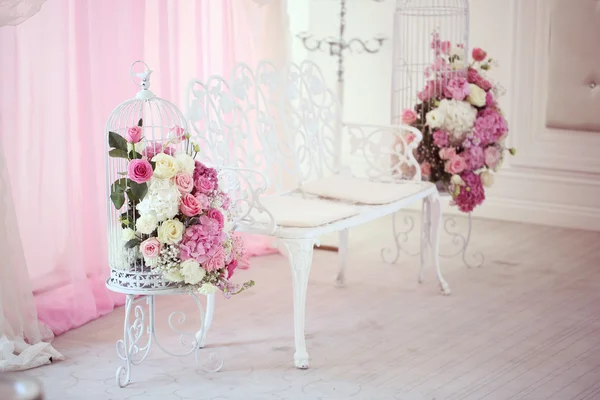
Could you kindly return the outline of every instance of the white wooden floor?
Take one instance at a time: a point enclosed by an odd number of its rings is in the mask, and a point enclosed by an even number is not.
[[[444,260],[445,275],[454,293],[449,297],[439,296],[432,269],[428,270],[428,279],[422,287],[416,283],[418,257],[405,257],[398,266],[381,263],[379,253],[382,244],[391,244],[387,219],[353,235],[347,288],[334,287],[336,254],[328,252],[316,252],[309,290],[307,333],[312,368],[303,372],[292,367],[293,346],[289,271],[284,257],[276,255],[255,259],[251,269],[239,275],[256,280],[256,287],[235,299],[217,301],[217,312],[205,352],[217,352],[226,362],[220,373],[208,374],[195,366],[193,358],[173,359],[156,350],[143,365],[133,369],[132,384],[123,390],[115,386],[114,375],[118,364],[114,342],[122,334],[122,309],[56,339],[55,345],[69,360],[25,373],[42,379],[49,399],[309,399],[374,399],[433,400],[600,399],[600,233],[585,232],[499,222],[476,221],[472,247],[486,255],[486,264],[481,269],[466,269],[459,258]],[[172,298],[159,301],[159,310],[164,322],[171,307],[191,312],[193,305],[188,298]],[[176,345],[176,336],[164,334],[166,345]],[[447,235],[445,249],[452,248]]]

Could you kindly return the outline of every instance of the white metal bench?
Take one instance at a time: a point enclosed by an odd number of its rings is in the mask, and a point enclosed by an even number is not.
[[[424,201],[425,219],[422,229],[420,282],[422,278],[425,249],[430,246],[442,293],[449,294],[449,288],[441,274],[438,259],[439,235],[441,212],[438,192],[434,184],[421,181],[420,168],[412,153],[421,139],[420,132],[408,126],[385,127],[342,124],[339,105],[333,92],[326,87],[321,71],[314,63],[306,61],[299,65],[292,64],[283,71],[277,71],[269,62],[262,62],[254,70],[243,64],[235,65],[230,80],[216,75],[203,82],[192,79],[187,88],[187,116],[193,128],[193,140],[200,143],[201,158],[220,169],[220,179],[234,199],[235,220],[239,231],[272,236],[278,239],[279,248],[289,259],[293,283],[295,349],[294,360],[297,368],[308,368],[309,360],[304,334],[306,293],[314,246],[322,234],[340,232],[340,272],[337,280],[343,280],[347,251],[349,229],[396,212],[417,201]],[[361,157],[362,163],[349,162],[342,154],[353,154]]]

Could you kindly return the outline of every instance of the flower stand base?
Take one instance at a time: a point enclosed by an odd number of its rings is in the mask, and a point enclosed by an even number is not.
[[[118,340],[116,344],[117,355],[125,364],[118,368],[116,374],[116,382],[119,387],[125,387],[131,382],[132,367],[142,363],[148,356],[152,347],[156,346],[169,355],[177,357],[182,357],[194,354],[196,363],[207,372],[217,372],[223,367],[223,361],[214,353],[208,354],[207,361],[200,364],[200,351],[204,346],[206,335],[212,321],[214,310],[214,294],[207,295],[207,311],[205,315],[203,306],[197,294],[189,294],[174,289],[166,290],[152,291],[148,293],[126,293],[125,313],[123,339]],[[179,352],[173,352],[165,348],[158,339],[156,329],[156,311],[155,304],[156,298],[163,295],[187,295],[192,297],[198,308],[201,325],[199,330],[187,333],[180,330],[179,325],[185,322],[186,316],[184,312],[178,311],[171,312],[168,318],[168,324],[171,330],[179,335],[179,342],[185,348]],[[108,284],[109,289],[123,293],[125,292]]]

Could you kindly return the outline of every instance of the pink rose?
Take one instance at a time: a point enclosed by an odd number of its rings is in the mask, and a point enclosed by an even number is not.
[[[225,267],[225,253],[222,247],[221,247],[201,266],[208,272],[216,271]]]
[[[145,159],[136,159],[129,162],[128,167],[128,173],[127,177],[131,180],[135,182],[140,184],[146,182],[150,180],[153,174],[152,165]]]
[[[408,125],[412,125],[417,119],[417,115],[415,111],[411,109],[405,109],[402,114],[402,123]]]
[[[150,238],[140,243],[140,250],[144,258],[156,258],[160,255],[161,245],[157,238]]]
[[[487,53],[483,50],[480,48],[474,48],[472,54],[474,60],[479,62],[483,61],[487,57]]]
[[[444,148],[440,150],[439,155],[442,160],[449,160],[456,156],[456,149],[451,147],[447,148]]]
[[[466,162],[464,158],[456,154],[453,158],[446,162],[445,167],[446,172],[450,173],[451,174],[459,174],[465,170],[467,166]]]
[[[210,202],[209,197],[201,193],[199,193],[195,195],[195,196],[199,202],[203,209],[205,209],[209,208]]]
[[[434,140],[434,144],[440,148],[448,146],[449,142],[449,136],[448,132],[439,130],[434,132],[433,136]]]
[[[200,203],[197,198],[190,194],[187,193],[182,196],[180,206],[180,210],[185,216],[192,217],[197,215],[202,212],[202,207]]]
[[[444,89],[444,95],[448,98],[460,101],[464,100],[470,93],[469,82],[464,78],[459,76],[454,78],[450,79]]]
[[[172,143],[177,144],[181,142],[185,139],[186,139],[186,135],[184,130],[183,128],[179,126],[175,126],[175,127],[171,129],[171,133],[170,138]]]
[[[223,229],[224,225],[224,218],[222,214],[219,210],[213,208],[213,209],[208,210],[207,215],[208,217],[217,221],[218,223],[219,229]]]
[[[423,177],[429,177],[431,174],[431,165],[427,162],[425,162],[420,165],[421,169],[421,173]]]
[[[195,188],[201,192],[203,193],[207,193],[211,192],[214,188],[214,184],[212,180],[207,177],[204,176],[200,176],[195,182]]]
[[[498,164],[501,159],[502,155],[502,154],[500,150],[497,146],[491,146],[486,148],[484,153],[485,157],[485,164],[490,168],[495,168]]]
[[[182,173],[178,173],[174,178],[174,182],[180,192],[180,193],[184,194],[187,193],[191,193],[194,187],[194,184],[193,179],[191,175]]]
[[[141,140],[142,136],[142,128],[138,126],[136,126],[128,128],[126,135],[126,140],[131,143],[137,143]]]

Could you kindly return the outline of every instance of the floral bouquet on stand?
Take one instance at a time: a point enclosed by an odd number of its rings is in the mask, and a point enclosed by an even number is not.
[[[515,148],[506,148],[505,141],[509,131],[507,122],[497,102],[498,97],[503,94],[500,86],[492,83],[485,75],[496,63],[481,49],[477,48],[472,51],[473,60],[468,66],[463,58],[464,50],[463,46],[453,46],[449,41],[441,41],[438,33],[434,33],[431,47],[435,54],[435,63],[425,69],[426,85],[417,95],[419,102],[413,109],[403,110],[402,123],[413,126],[423,133],[423,139],[416,151],[416,157],[420,165],[423,179],[436,183],[439,189],[451,194],[454,203],[462,212],[469,213],[485,201],[485,188],[494,184],[494,174],[498,172],[506,153],[515,154]]]
[[[122,245],[127,252],[135,254],[128,262],[146,271],[156,272],[173,285],[204,294],[210,294],[219,289],[227,296],[236,294],[254,285],[253,280],[238,286],[229,282],[243,259],[243,241],[233,234],[233,225],[229,198],[220,188],[217,171],[194,159],[200,147],[190,142],[189,137],[180,126],[173,128],[169,139],[161,141],[142,141],[142,119],[137,126],[129,127],[125,138],[114,132],[109,132],[109,156],[128,159],[127,170],[119,173],[123,176],[112,184],[110,197],[115,209],[120,210],[127,201],[126,211],[119,215],[122,229]],[[179,145],[186,150],[177,152],[173,145]]]

